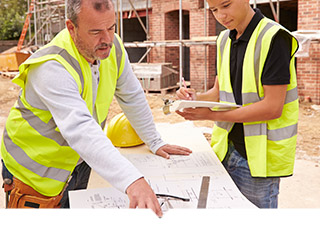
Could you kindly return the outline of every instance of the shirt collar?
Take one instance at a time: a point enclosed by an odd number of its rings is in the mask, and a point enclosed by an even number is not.
[[[93,63],[89,63],[90,67],[92,68],[93,67],[99,67],[100,65],[100,60],[94,60],[96,61],[92,64]]]
[[[255,13],[253,17],[244,32],[239,39],[239,40],[246,41],[248,42],[250,38],[256,27],[260,21],[264,17],[260,10],[256,8],[255,10],[254,8]],[[231,30],[230,33],[229,38],[234,41],[235,40],[236,40],[237,31],[234,29],[235,30]]]

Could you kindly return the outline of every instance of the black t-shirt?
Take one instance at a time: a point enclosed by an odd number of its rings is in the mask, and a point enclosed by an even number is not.
[[[292,38],[285,30],[279,30],[272,40],[263,70],[261,79],[262,85],[284,85],[290,83],[290,73],[291,47]],[[237,31],[232,29],[229,36],[231,40],[230,66],[231,82],[236,103],[237,104],[242,105],[242,79],[243,61],[246,49],[250,38],[253,32],[260,21],[264,17],[261,13],[259,9],[255,9],[256,13],[240,38],[236,39]],[[244,140],[243,123],[235,123],[233,128],[229,134],[228,138],[232,141],[236,149],[243,157],[247,159],[245,144]]]

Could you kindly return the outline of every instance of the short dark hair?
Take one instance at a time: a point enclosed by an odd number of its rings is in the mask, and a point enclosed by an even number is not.
[[[82,0],[68,0],[67,3],[67,18],[71,20],[75,25],[76,26],[78,26],[77,22],[78,16],[81,10],[81,6]],[[91,0],[92,5],[95,10],[100,11],[104,10],[104,9],[108,10],[112,8],[113,4],[111,0]]]

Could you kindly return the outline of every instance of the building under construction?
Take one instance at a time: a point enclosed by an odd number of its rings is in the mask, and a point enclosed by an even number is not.
[[[213,85],[216,74],[216,50],[215,41],[216,37],[224,28],[216,21],[211,13],[205,0],[113,0],[115,6],[117,22],[117,32],[121,37],[129,54],[130,62],[143,65],[154,64],[170,65],[170,72],[164,76],[176,75],[166,80],[160,90],[180,82],[182,77],[195,89],[201,91],[209,89]],[[252,7],[260,9],[264,15],[280,23],[289,30],[309,34],[316,34],[320,26],[320,0],[249,0]],[[25,32],[24,45],[42,46],[48,42],[63,28],[67,12],[65,6],[67,0],[28,0],[29,8],[30,22]],[[309,100],[320,105],[320,45],[317,36],[309,36],[306,54],[297,58],[297,73],[299,94],[300,98]],[[155,78],[149,77],[147,82],[144,76],[142,85],[148,90],[147,84],[154,83],[161,83]]]

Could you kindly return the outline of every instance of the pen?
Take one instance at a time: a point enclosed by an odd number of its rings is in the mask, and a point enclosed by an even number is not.
[[[186,83],[184,79],[184,77],[182,77],[183,86],[186,90],[187,88],[187,87]],[[192,99],[191,96],[191,95],[187,90],[187,97],[188,99]]]
[[[185,89],[186,87],[187,89],[186,81],[185,83],[184,77],[182,77],[182,81]]]

